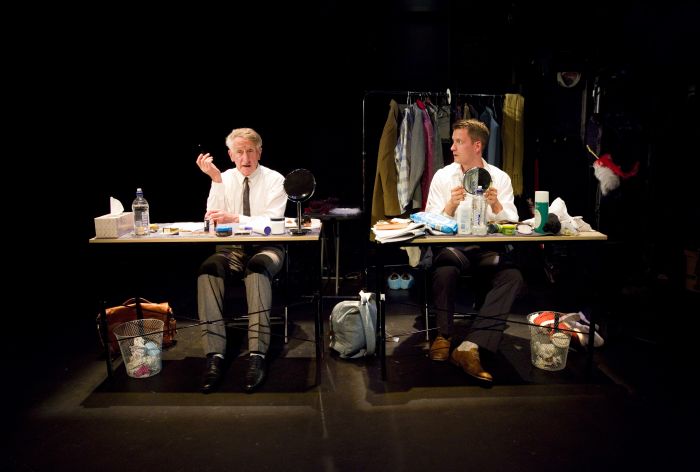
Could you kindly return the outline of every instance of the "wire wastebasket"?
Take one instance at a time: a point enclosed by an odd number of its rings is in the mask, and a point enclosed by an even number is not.
[[[126,322],[114,327],[114,333],[118,342],[127,373],[130,377],[139,378],[150,377],[159,373],[162,367],[161,355],[164,326],[163,321],[151,318],[146,318]]]
[[[571,337],[570,326],[565,322],[560,322],[559,319],[564,314],[551,311],[532,312],[528,317],[528,321],[530,326],[531,340],[531,361],[534,366],[541,369],[551,371],[556,371],[563,370],[566,366]]]

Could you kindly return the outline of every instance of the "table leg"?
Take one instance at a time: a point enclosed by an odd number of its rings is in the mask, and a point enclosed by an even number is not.
[[[104,352],[106,363],[107,372],[108,378],[112,378],[113,374],[113,366],[109,347],[110,341],[108,331],[108,326],[105,303],[104,301],[101,301],[100,314],[100,324],[102,341],[104,348]]]
[[[108,379],[113,379],[114,369],[110,348],[110,341],[108,329],[108,321],[106,311],[106,303],[104,293],[106,292],[104,282],[98,278],[97,286],[99,291],[98,297],[99,309],[99,322],[100,332],[103,348],[103,354],[105,358],[107,374]],[[92,272],[95,274],[99,273],[106,264],[101,258],[106,258],[101,254],[99,254],[91,259],[92,267]]]
[[[387,378],[386,355],[385,306],[386,305],[383,293],[384,270],[383,251],[381,243],[376,243],[375,260],[375,287],[378,303],[377,318],[378,316],[377,345],[377,352],[379,356],[381,371],[381,379],[385,382]]]
[[[597,314],[600,309],[600,293],[597,287],[601,272],[600,251],[595,251],[594,244],[587,244],[585,247],[586,251],[584,253],[590,256],[586,259],[595,266],[585,273],[596,274],[596,276],[590,275],[587,277],[586,284],[589,290],[590,304],[590,323],[588,343],[586,355],[586,376],[589,381],[593,378],[594,356],[594,345],[596,330]]]
[[[324,342],[324,334],[322,314],[322,298],[323,276],[323,247],[320,255],[321,263],[317,279],[317,287],[314,294],[314,301],[316,306],[315,321],[315,343],[316,365],[316,385],[321,385],[322,366]]]
[[[321,369],[323,358],[324,332],[321,308],[321,298],[320,292],[316,294],[316,321],[315,326],[316,346],[316,384],[321,385]]]
[[[337,296],[339,292],[339,262],[340,252],[339,248],[340,243],[339,230],[340,227],[339,220],[335,220],[335,247],[336,251],[335,258],[335,295]]]
[[[325,234],[325,229],[323,229],[320,238],[320,276],[323,277],[324,263],[324,258]]]

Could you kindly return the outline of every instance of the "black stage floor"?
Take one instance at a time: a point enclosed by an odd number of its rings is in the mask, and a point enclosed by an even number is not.
[[[14,471],[107,470],[131,471],[286,470],[352,471],[359,470],[560,470],[674,470],[691,456],[696,402],[691,400],[690,375],[693,320],[686,311],[684,322],[665,327],[668,335],[645,339],[630,322],[629,328],[605,326],[606,344],[595,352],[592,376],[586,376],[585,351],[570,349],[566,369],[555,373],[532,367],[525,315],[537,302],[532,298],[514,308],[499,354],[481,358],[496,380],[491,388],[483,388],[449,363],[435,363],[428,360],[423,321],[413,291],[387,291],[391,302],[387,322],[388,377],[382,382],[377,358],[345,361],[324,347],[320,383],[316,383],[312,305],[292,307],[289,343],[276,336],[270,355],[268,380],[256,394],[244,394],[240,385],[245,366],[243,356],[232,361],[220,391],[206,396],[198,392],[204,362],[197,328],[186,328],[194,314],[178,313],[178,343],[164,352],[162,372],[148,379],[130,379],[119,361],[112,379],[107,378],[92,320],[75,319],[52,336],[45,333],[25,339],[37,348],[24,356],[21,330],[5,360],[5,435],[0,469]],[[231,328],[230,352],[239,350],[245,333]],[[325,299],[324,321],[338,299]]]

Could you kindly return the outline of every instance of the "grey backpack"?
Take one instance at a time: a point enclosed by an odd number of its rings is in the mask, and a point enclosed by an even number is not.
[[[330,347],[339,353],[341,358],[357,358],[374,354],[376,343],[376,322],[377,312],[376,299],[374,293],[367,293],[360,290],[360,301],[343,301],[336,304],[330,315]]]

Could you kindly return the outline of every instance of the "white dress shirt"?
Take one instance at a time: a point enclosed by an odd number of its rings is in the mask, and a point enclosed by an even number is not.
[[[437,171],[432,179],[425,211],[444,215],[454,219],[455,215],[444,214],[444,209],[451,196],[451,189],[462,184],[463,171],[460,164],[454,162]],[[487,221],[501,221],[518,222],[519,218],[514,201],[514,195],[510,177],[505,172],[482,159],[484,166],[492,176],[492,186],[498,190],[497,197],[503,208],[498,214],[494,214],[490,205],[487,205]]]
[[[222,210],[239,215],[239,222],[244,223],[250,221],[252,217],[284,217],[287,201],[287,196],[284,190],[284,177],[278,172],[259,164],[257,169],[249,176],[249,195],[252,215],[242,215],[243,209],[243,183],[245,176],[235,168],[224,171],[221,175],[223,179],[221,183],[212,182],[207,202],[207,210]]]

